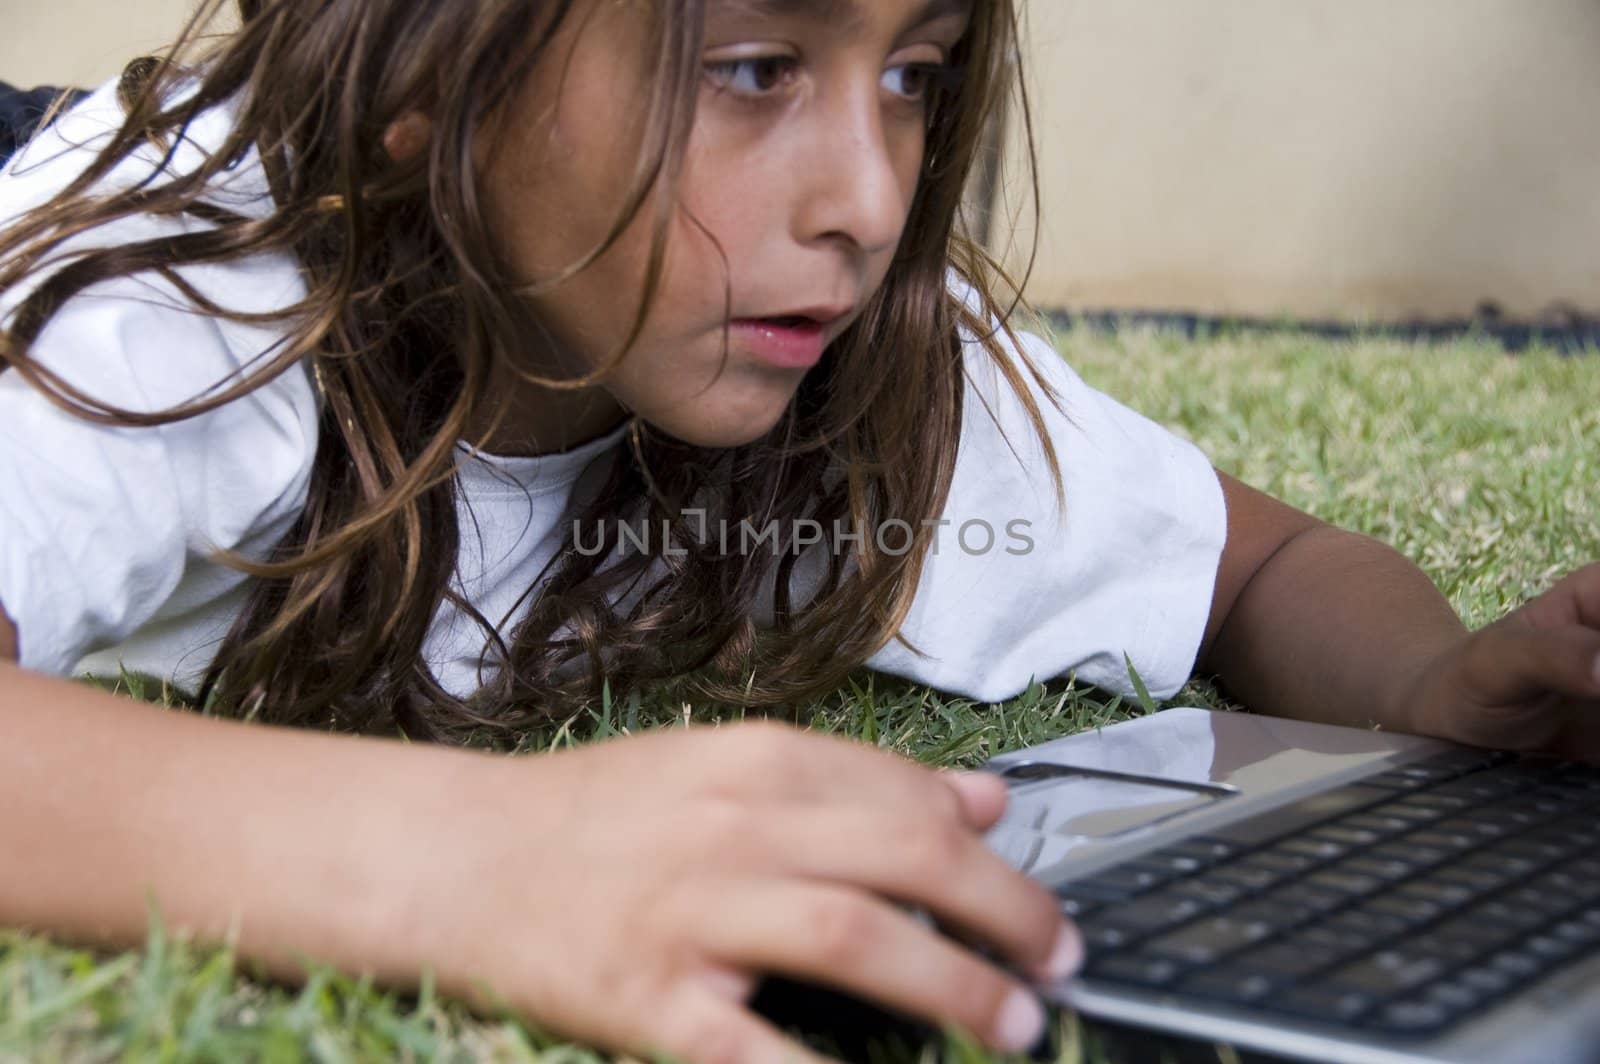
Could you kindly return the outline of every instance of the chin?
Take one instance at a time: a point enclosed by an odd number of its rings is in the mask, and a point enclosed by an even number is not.
[[[744,446],[761,438],[777,425],[787,407],[779,406],[768,412],[752,412],[730,413],[720,416],[707,412],[695,417],[646,418],[652,427],[685,443],[700,447],[722,449]]]

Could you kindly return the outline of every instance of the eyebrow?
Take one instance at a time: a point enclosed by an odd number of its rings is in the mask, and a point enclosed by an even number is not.
[[[741,9],[758,16],[777,17],[798,17],[835,26],[842,32],[851,32],[860,28],[864,21],[861,0],[732,0],[729,6]],[[968,13],[973,5],[973,0],[926,0],[908,22],[907,28],[915,28],[943,17]]]

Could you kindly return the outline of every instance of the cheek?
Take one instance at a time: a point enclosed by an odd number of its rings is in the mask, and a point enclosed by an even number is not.
[[[493,146],[477,161],[491,231],[522,280],[532,284],[558,275],[592,251],[610,231],[626,202],[635,173],[648,115],[638,102],[648,94],[636,71],[645,46],[641,21],[622,4],[603,4],[567,17],[546,55],[486,134]]]
[[[533,136],[495,158],[484,184],[490,230],[522,283],[537,284],[560,275],[597,247],[612,228],[624,204],[627,189],[618,172],[628,170],[614,143],[592,142],[588,134],[551,132]]]
[[[735,279],[769,235],[778,237],[777,188],[772,177],[746,157],[715,157],[691,144],[679,182],[677,224],[673,227],[671,252],[676,274],[695,274],[703,284],[720,290],[724,283]],[[765,188],[767,194],[752,194]]]

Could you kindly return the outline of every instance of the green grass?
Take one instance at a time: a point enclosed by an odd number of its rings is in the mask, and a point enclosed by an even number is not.
[[[1549,584],[1557,574],[1600,556],[1600,520],[1591,502],[1600,442],[1600,358],[1565,359],[1538,351],[1509,358],[1489,344],[1414,346],[1381,340],[1330,342],[1286,333],[1215,336],[1194,344],[1164,333],[1135,331],[1114,337],[1081,332],[1063,334],[1061,348],[1089,381],[1197,441],[1220,467],[1321,517],[1386,539],[1417,560],[1471,622],[1482,623]],[[487,1060],[560,1062],[603,1059],[580,1048],[564,1047],[511,1020],[474,1017],[428,990],[406,998],[320,968],[298,988],[254,979],[226,951],[195,948],[153,924],[146,949],[117,955],[93,954],[28,934],[0,932],[0,1060]],[[851,686],[815,705],[814,727],[861,738],[938,765],[974,765],[997,753],[1147,711],[1058,680],[995,707],[952,699],[885,677],[861,674]],[[629,698],[528,737],[528,748],[550,748],[685,719],[685,707]],[[1066,1016],[1059,1022],[1060,1061],[1100,1060],[1091,1035]],[[976,1062],[989,1058],[956,1040],[925,1048],[921,1059]],[[1174,702],[1218,704],[1218,695],[1204,683],[1189,686]],[[707,707],[689,707],[694,720],[714,715]]]

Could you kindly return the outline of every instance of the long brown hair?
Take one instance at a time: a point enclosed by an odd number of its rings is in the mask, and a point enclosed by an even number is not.
[[[829,689],[894,635],[909,607],[951,479],[962,420],[964,329],[1022,397],[1054,471],[1056,459],[1024,380],[1000,348],[1016,300],[997,306],[998,266],[964,233],[962,199],[991,118],[1013,84],[1016,19],[1011,0],[981,0],[953,60],[965,77],[931,102],[926,165],[891,272],[863,314],[804,381],[778,425],[762,439],[729,450],[692,447],[638,423],[569,527],[606,530],[605,551],[579,550],[570,536],[526,599],[525,617],[505,633],[459,598],[450,584],[458,549],[456,445],[483,406],[494,353],[538,325],[489,237],[472,171],[474,137],[549,52],[574,0],[239,0],[240,27],[187,67],[175,61],[223,2],[206,0],[168,58],[131,64],[120,88],[127,121],[76,181],[0,234],[0,293],[51,265],[0,337],[0,362],[77,415],[111,425],[157,425],[212,410],[308,360],[324,401],[308,497],[299,520],[268,559],[224,558],[253,576],[247,603],[213,661],[199,695],[221,712],[277,722],[445,739],[485,730],[507,736],[597,693],[687,676],[694,695],[740,704],[785,703]],[[76,388],[28,355],[56,308],[94,283],[141,271],[155,271],[212,314],[273,323],[284,339],[245,380],[156,415],[125,410]],[[658,289],[670,213],[697,97],[705,0],[646,3],[656,36],[654,82],[634,186],[606,241],[572,271],[601,256],[642,211],[654,220],[653,257],[632,333],[636,338]],[[825,549],[825,580],[803,603],[788,599],[796,552],[728,551],[695,533],[700,522],[787,527],[800,519],[865,531],[899,518],[913,531],[911,550],[887,549],[865,534],[848,554]],[[308,297],[271,315],[239,315],[186,287],[176,267],[286,250],[299,261]],[[170,146],[204,111],[227,103],[238,108],[233,130],[198,168],[109,193],[95,185],[141,145]],[[461,700],[440,687],[423,660],[423,641],[442,601],[456,602],[482,625],[490,668],[479,693]],[[106,222],[144,211],[206,222],[180,235],[65,255],[62,243]],[[207,186],[254,147],[277,205],[266,217],[244,217],[205,200]],[[412,109],[428,113],[434,134],[420,157],[396,164],[382,149],[382,131]],[[951,296],[950,269],[975,286],[976,308]],[[757,626],[758,602],[776,586],[774,624]],[[676,533],[640,541],[621,532],[642,523]]]

